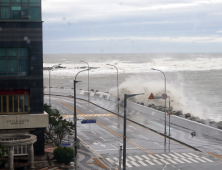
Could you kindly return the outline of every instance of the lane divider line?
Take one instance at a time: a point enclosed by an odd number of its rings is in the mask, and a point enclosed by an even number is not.
[[[126,137],[126,141],[131,144],[135,146],[141,150],[148,154],[150,154],[154,155],[155,154],[151,152],[139,145],[135,143],[127,138]],[[122,139],[123,139],[123,136],[109,128],[102,124],[98,122],[95,123],[97,124],[110,132],[119,137]],[[73,110],[74,110],[74,108],[63,102],[62,102],[55,100],[56,101],[63,104]],[[80,114],[84,114],[83,113],[77,110],[76,112]]]

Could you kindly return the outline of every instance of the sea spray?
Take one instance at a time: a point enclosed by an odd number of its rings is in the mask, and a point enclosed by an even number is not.
[[[129,98],[131,101],[139,103],[144,103],[145,107],[151,104],[155,104],[157,106],[165,106],[165,101],[162,99],[152,99],[148,100],[149,97],[152,92],[155,96],[161,96],[164,92],[165,94],[165,85],[163,79],[159,79],[157,78],[153,79],[145,77],[132,76],[132,77],[127,78],[124,82],[119,85],[119,93],[120,99],[122,102],[124,98],[124,94],[133,94],[144,93],[144,95],[140,95],[133,97]],[[201,106],[201,103],[196,100],[195,97],[188,93],[183,91],[183,86],[178,82],[178,78],[177,81],[170,81],[172,82],[166,84],[166,92],[167,94],[173,102],[171,102],[171,107],[172,105],[173,110],[182,110],[184,114],[185,113],[191,113],[193,117],[194,116],[197,116],[204,119],[208,118],[207,113],[209,113],[210,109],[204,106]],[[109,92],[112,96],[117,98],[117,91],[116,87],[112,88],[111,88]],[[169,98],[165,100],[167,100],[167,106],[169,109]]]

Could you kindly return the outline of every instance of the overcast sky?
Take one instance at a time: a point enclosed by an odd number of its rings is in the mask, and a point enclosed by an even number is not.
[[[44,41],[44,54],[65,53],[169,53],[192,52],[222,52],[222,0],[42,0],[43,37]]]

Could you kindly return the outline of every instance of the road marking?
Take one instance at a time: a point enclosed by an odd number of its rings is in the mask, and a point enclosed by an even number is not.
[[[128,129],[127,128],[128,131],[133,132],[132,130]]]
[[[196,159],[202,162],[207,162],[197,157],[194,159]]]
[[[171,157],[169,157],[169,156],[165,154],[160,154],[169,159],[171,159]]]
[[[131,163],[137,167],[139,167],[139,166],[136,162],[132,161],[130,161]]]
[[[174,153],[174,154],[182,158],[186,158],[184,156],[179,154],[175,152]]]
[[[160,165],[161,165],[163,164],[155,159],[153,161]]]
[[[113,145],[111,143],[111,147],[112,145],[115,149],[119,149],[117,148]]]
[[[123,143],[122,143],[117,140],[115,141],[118,142],[122,147],[123,145]]]
[[[100,138],[105,141],[107,141],[101,137]]]
[[[184,158],[181,158],[182,160],[188,163],[193,163],[189,161]]]
[[[198,156],[192,153],[187,153],[195,157],[199,157]]]
[[[154,159],[158,159],[156,157],[152,155],[147,155]]]
[[[150,158],[149,158],[145,155],[140,155],[143,157],[148,160],[150,160]]]
[[[148,160],[144,160],[151,165],[155,165],[155,164]]]
[[[147,138],[141,135],[138,135],[147,140],[149,140]]]
[[[178,164],[176,162],[170,159],[166,159],[169,161],[173,163],[174,164]]]
[[[185,163],[179,159],[173,159],[176,161],[181,163]]]
[[[135,146],[141,150],[149,154],[154,154],[141,146],[135,143],[127,138],[127,140],[126,138],[127,142]],[[123,136],[109,128],[102,124],[98,122],[96,124],[102,127],[115,135],[123,139]],[[72,109],[73,111],[74,109],[74,108],[63,102],[59,101],[56,101],[60,103],[61,103],[66,106]],[[77,110],[77,113],[84,115],[83,113]],[[111,113],[110,111],[109,113]]]
[[[167,165],[169,164],[171,164],[163,159],[160,159],[160,161],[161,161]]]
[[[192,157],[192,156],[185,153],[181,153],[184,155],[188,157]]]
[[[163,147],[163,146],[155,142],[152,142],[159,146]]]
[[[110,158],[106,158],[110,163],[114,163]]]
[[[129,127],[136,129],[135,127],[129,125]]]
[[[118,127],[113,126],[114,128],[119,129]]]
[[[172,154],[168,154],[177,159],[178,157]]]
[[[134,156],[139,160],[144,160],[138,156]]]
[[[165,159],[165,158],[157,154],[155,154],[155,156],[161,159]]]
[[[83,125],[81,125],[85,128],[88,128],[86,127]]]
[[[116,116],[113,114],[80,114],[82,115],[77,115],[77,117],[99,117],[102,116],[100,117],[109,116]],[[60,115],[64,118],[72,118],[75,116],[71,115]]]
[[[114,158],[117,162],[118,161],[120,160],[116,157],[113,157],[113,160]]]
[[[210,162],[215,162],[207,158],[203,157],[201,158],[204,159]]]
[[[127,162],[126,161],[126,165],[130,168],[133,167]],[[123,167],[122,165],[121,167]]]
[[[196,163],[200,163],[192,158],[186,158]]]
[[[147,166],[147,164],[146,164],[142,161],[137,161],[140,163],[144,166]]]
[[[96,133],[92,131],[91,132],[96,135]]]
[[[133,157],[129,156],[126,156],[133,161],[136,161]]]

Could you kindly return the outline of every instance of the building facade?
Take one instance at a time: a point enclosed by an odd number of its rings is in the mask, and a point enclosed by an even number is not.
[[[43,110],[43,53],[42,30],[41,4],[41,0],[0,0],[0,133],[4,134],[9,133],[30,133],[37,136],[37,141],[34,146],[35,155],[39,155],[44,154],[44,128],[47,127],[48,121],[48,117]]]

